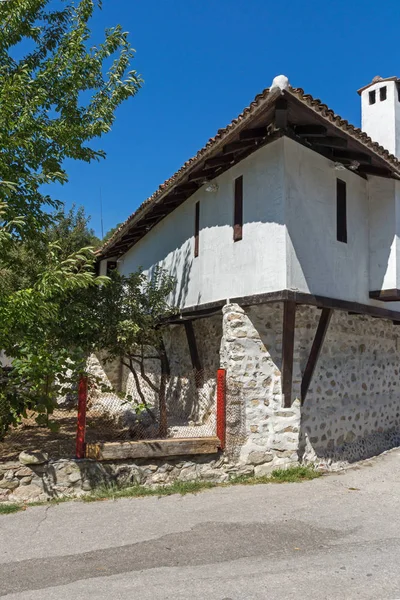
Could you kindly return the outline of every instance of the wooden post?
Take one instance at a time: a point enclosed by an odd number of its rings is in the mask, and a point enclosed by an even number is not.
[[[218,369],[217,372],[217,436],[220,441],[220,448],[222,451],[225,447],[226,435],[226,373],[225,369]]]
[[[303,376],[301,386],[301,403],[303,404],[306,398],[307,394],[316,366],[322,347],[333,312],[333,310],[329,308],[323,308],[320,317],[317,329]]]
[[[284,301],[283,322],[282,356],[282,384],[283,406],[290,409],[292,401],[292,389],[293,367],[294,344],[295,328],[296,302],[292,301]]]
[[[88,380],[86,376],[81,376],[79,381],[78,392],[78,411],[77,424],[76,447],[76,458],[81,459],[85,458],[85,444],[86,422],[87,394],[88,384]]]

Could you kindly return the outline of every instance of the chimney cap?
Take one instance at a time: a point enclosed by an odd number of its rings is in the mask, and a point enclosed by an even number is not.
[[[361,95],[363,91],[364,91],[372,85],[373,85],[380,82],[384,82],[391,81],[400,82],[400,78],[394,76],[386,78],[382,78],[381,76],[377,75],[372,79],[371,83],[370,83],[365,86],[364,86],[358,90],[357,91],[358,94]]]

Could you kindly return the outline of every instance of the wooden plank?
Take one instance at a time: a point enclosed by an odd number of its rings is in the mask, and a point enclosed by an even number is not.
[[[228,165],[232,162],[234,161],[234,157],[229,155],[222,155],[217,157],[208,159],[205,162],[205,168],[220,166]]]
[[[339,160],[342,159],[349,160],[353,160],[366,163],[368,164],[371,163],[371,157],[365,153],[350,150],[342,149],[333,149],[332,153],[332,157]]]
[[[199,243],[200,221],[200,203],[198,200],[195,205],[195,223],[194,244],[194,256],[198,258],[199,252]]]
[[[267,127],[256,127],[258,128],[253,128],[247,129],[242,131],[239,135],[240,140],[244,140],[257,139],[265,137],[268,135],[268,131]]]
[[[243,175],[235,179],[234,198],[234,231],[233,238],[235,242],[242,240],[243,234]]]
[[[213,169],[205,169],[191,173],[188,178],[191,181],[200,181],[204,180],[205,181],[214,178],[216,173],[216,168],[211,168]]]
[[[256,147],[254,140],[244,140],[242,141],[238,141],[226,144],[223,148],[223,153],[226,154],[233,153],[253,147],[253,146]]]
[[[346,148],[348,144],[347,140],[339,137],[335,136],[315,137],[311,136],[307,137],[307,141],[312,144],[323,147],[334,148]]]
[[[370,292],[369,295],[370,298],[380,300],[386,302],[396,301],[400,300],[400,290],[395,288],[393,289],[388,289],[373,291]]]
[[[282,358],[282,385],[283,405],[286,409],[291,407],[292,399],[293,360],[294,348],[295,326],[296,303],[292,301],[284,301],[283,322]]]
[[[180,438],[148,440],[129,442],[118,442],[94,443],[86,445],[86,457],[96,460],[103,460],[151,458],[175,456],[205,454],[213,454],[218,452],[220,441],[217,437],[204,437],[202,438]]]
[[[278,99],[275,105],[275,126],[280,129],[286,129],[288,125],[288,106],[286,98],[278,98]]]
[[[327,132],[327,128],[322,125],[313,125],[300,125],[294,126],[294,130],[297,135],[303,137],[315,136],[321,137],[319,136],[325,137]]]
[[[392,178],[392,173],[389,169],[375,166],[371,165],[364,165],[366,164],[358,166],[358,171],[366,174],[373,175],[388,178]]]
[[[192,321],[185,321],[184,323],[187,340],[190,354],[191,358],[192,367],[198,372],[202,371],[202,367],[198,352],[197,344],[195,335]]]
[[[340,179],[337,179],[337,201],[336,199],[337,209],[336,211],[337,215],[337,241],[347,243],[347,200],[346,193],[347,195],[346,182]]]
[[[307,394],[317,363],[329,325],[333,311],[332,309],[327,308],[323,308],[320,317],[318,325],[306,366],[302,379],[301,386],[301,403],[303,404],[306,398]]]

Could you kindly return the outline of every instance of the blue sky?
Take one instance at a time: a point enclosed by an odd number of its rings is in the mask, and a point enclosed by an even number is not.
[[[400,75],[398,29],[400,12],[396,0],[377,3],[370,0],[302,0],[288,0],[277,2],[266,0],[103,0],[103,8],[91,23],[96,42],[105,28],[119,23],[130,33],[131,41],[137,52],[133,66],[146,81],[138,95],[119,108],[112,132],[102,139],[101,147],[108,153],[106,160],[93,164],[68,163],[69,183],[52,191],[68,208],[72,203],[83,204],[92,218],[91,225],[100,236],[100,188],[103,201],[104,232],[126,218],[212,136],[234,118],[278,74],[288,75],[291,84],[321,99],[343,117],[356,125],[360,125],[360,104],[356,90],[369,82],[376,75],[386,76]]]

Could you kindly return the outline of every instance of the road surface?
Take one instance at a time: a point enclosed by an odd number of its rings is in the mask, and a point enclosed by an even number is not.
[[[0,515],[0,597],[9,600],[168,600],[278,600],[365,599],[394,600],[400,597],[400,451],[395,450],[356,469],[304,483],[275,485],[239,486],[208,490],[197,495],[105,501],[88,504],[73,502],[47,507],[34,507],[13,515]]]

